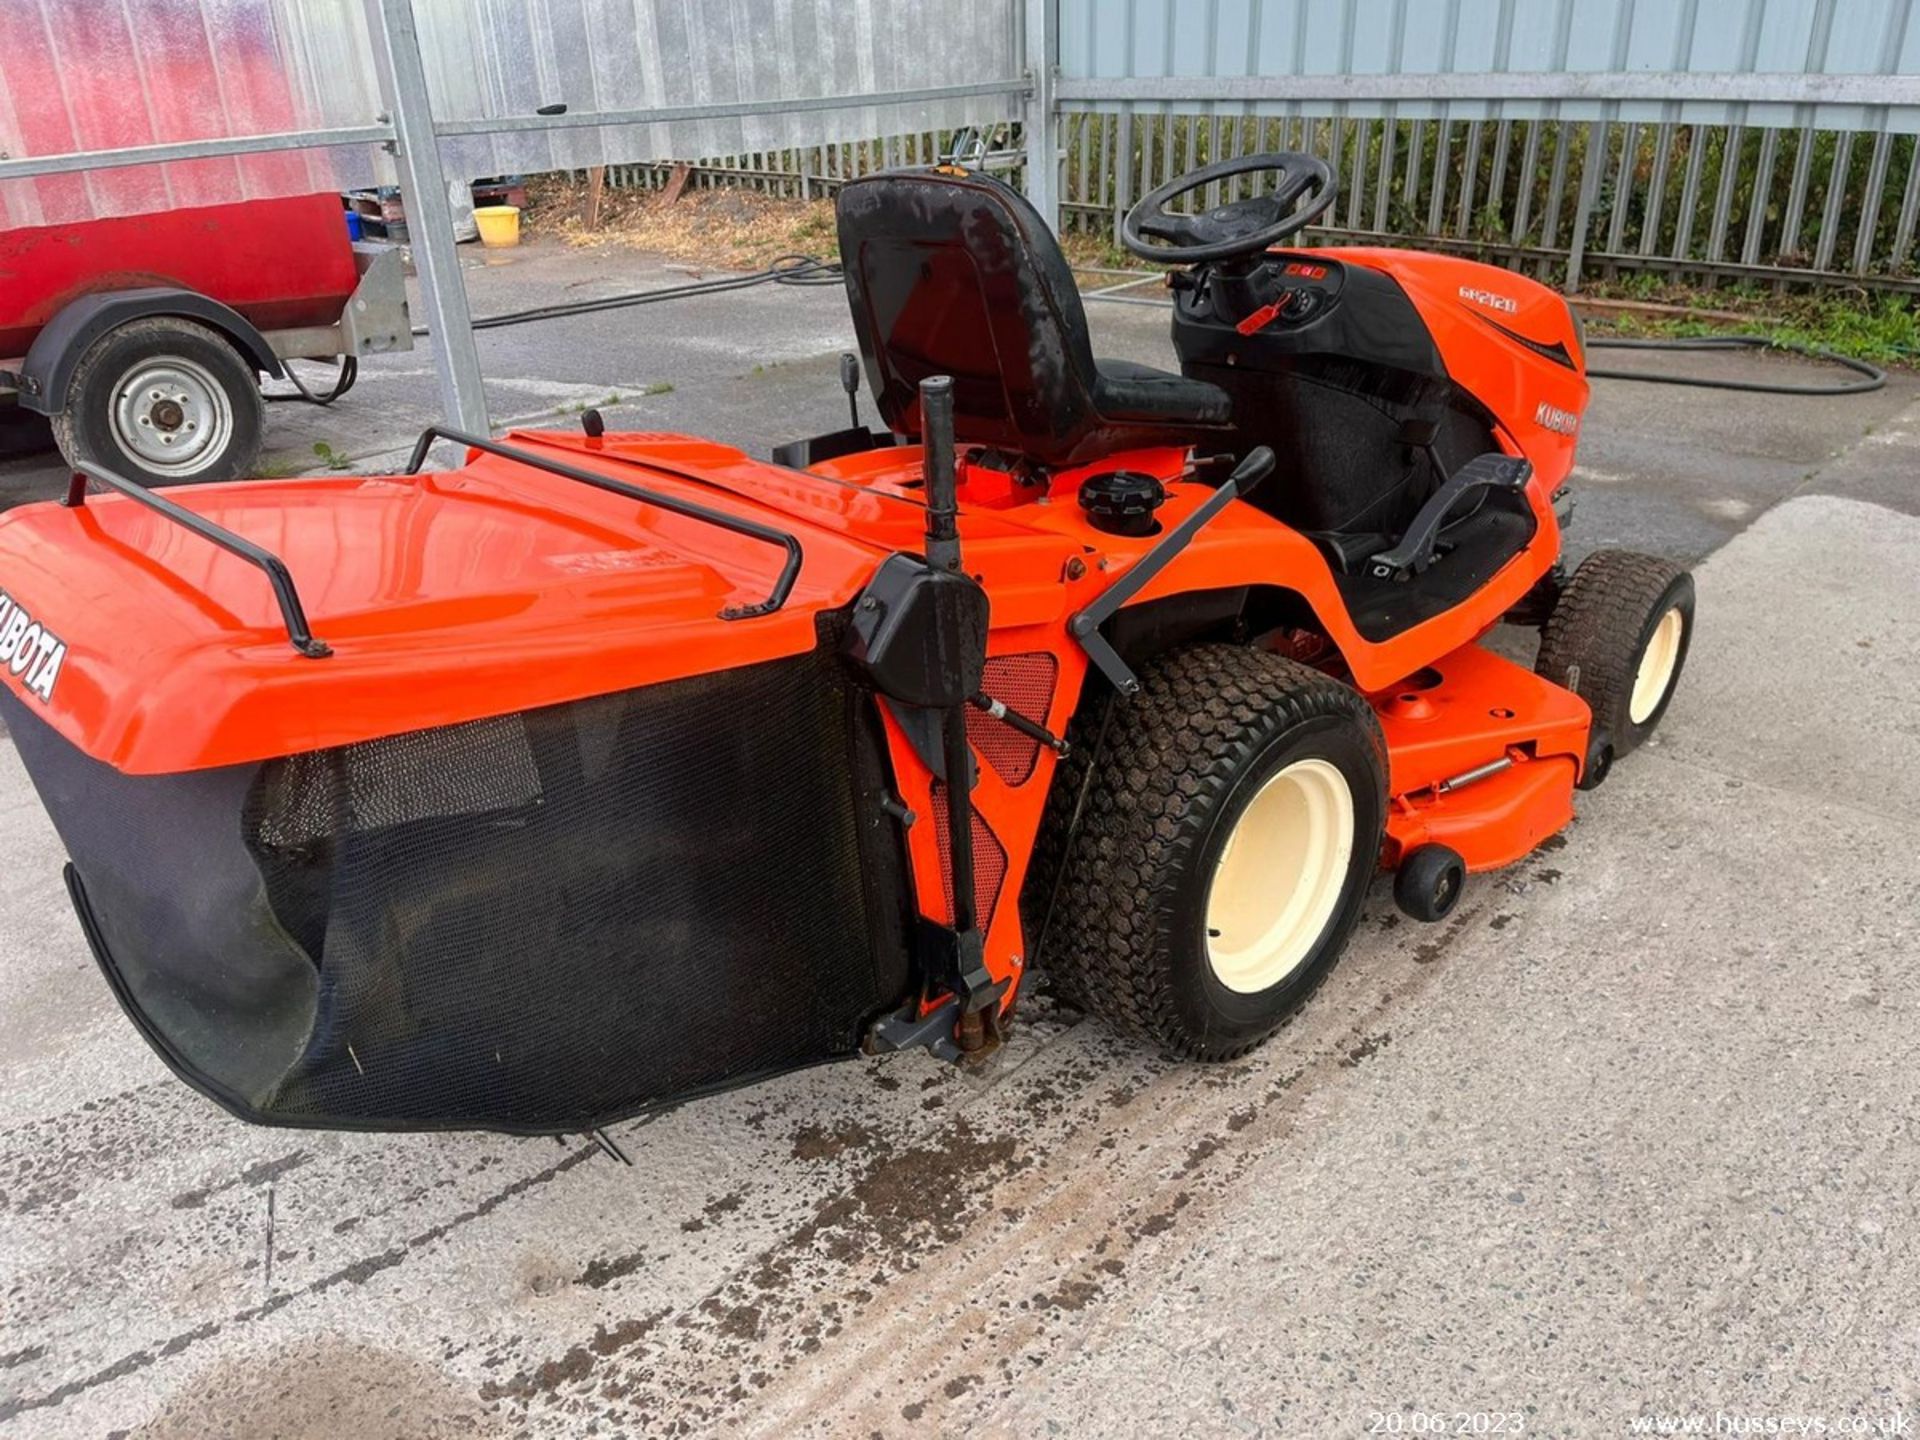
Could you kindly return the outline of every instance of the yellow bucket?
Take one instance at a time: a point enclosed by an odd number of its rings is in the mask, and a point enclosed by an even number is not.
[[[478,207],[473,211],[483,245],[490,248],[507,248],[517,246],[520,241],[520,209],[514,206],[501,205]]]

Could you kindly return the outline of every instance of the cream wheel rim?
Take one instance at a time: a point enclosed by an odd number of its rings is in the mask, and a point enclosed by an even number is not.
[[[1309,957],[1340,902],[1356,839],[1352,790],[1342,772],[1329,761],[1315,758],[1295,761],[1270,776],[1239,816],[1215,865],[1206,903],[1207,956],[1214,975],[1227,989],[1244,994],[1261,993],[1289,978]]]
[[[1645,723],[1658,707],[1666,695],[1674,677],[1686,618],[1677,606],[1670,609],[1661,617],[1640,660],[1629,704],[1629,719],[1636,725]]]

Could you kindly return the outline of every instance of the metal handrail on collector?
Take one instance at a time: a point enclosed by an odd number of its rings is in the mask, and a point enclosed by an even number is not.
[[[75,465],[63,503],[66,508],[84,508],[88,480],[105,486],[153,510],[200,537],[262,570],[272,586],[292,648],[306,658],[325,658],[333,654],[331,647],[312,634],[298,591],[286,563],[275,554],[123,476],[92,463]]]
[[[530,451],[432,424],[422,431],[413,449],[405,474],[418,475],[433,444],[442,439],[522,464],[532,468],[713,525],[784,550],[787,558],[767,597],[756,604],[722,608],[718,618],[729,621],[752,618],[776,612],[784,606],[797,578],[804,554],[798,537],[787,531],[545,457]],[[713,482],[697,475],[659,466],[660,472],[706,485]]]
[[[444,439],[548,473],[679,514],[782,549],[786,559],[766,599],[750,605],[728,606],[718,613],[722,620],[748,619],[782,609],[796,581],[804,557],[800,542],[793,534],[758,522],[572,466],[502,443],[431,425],[418,437],[405,474],[418,475],[434,442]],[[290,570],[280,556],[120,474],[88,461],[74,466],[62,505],[73,510],[85,507],[89,481],[115,491],[261,570],[271,586],[291,645],[302,657],[318,659],[333,655],[332,647],[314,635]]]

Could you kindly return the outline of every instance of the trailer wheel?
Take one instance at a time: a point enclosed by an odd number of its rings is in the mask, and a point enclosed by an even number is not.
[[[1613,760],[1630,753],[1648,738],[1663,717],[1677,686],[1692,636],[1695,600],[1692,576],[1668,560],[1635,552],[1603,550],[1588,556],[1568,582],[1545,626],[1535,668],[1541,677],[1576,691],[1592,708],[1594,729],[1610,743]],[[1604,777],[1604,765],[1599,776],[1582,777],[1586,787]]]
[[[125,323],[92,343],[73,373],[64,409],[51,418],[57,445],[70,462],[91,461],[150,485],[227,480],[250,474],[257,459],[264,431],[264,404],[255,370],[219,332],[175,316],[153,316]]]
[[[1065,845],[1055,930],[1042,963],[1062,975],[1065,990],[1101,1018],[1178,1056],[1217,1061],[1243,1054],[1267,1038],[1302,1005],[1333,967],[1350,933],[1379,856],[1386,806],[1386,748],[1370,707],[1354,689],[1287,659],[1240,647],[1208,643],[1174,650],[1141,668],[1142,692],[1117,704],[1088,789],[1080,826]]]

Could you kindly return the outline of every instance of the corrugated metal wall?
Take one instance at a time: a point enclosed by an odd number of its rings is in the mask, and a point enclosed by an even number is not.
[[[1020,0],[971,0],[962,8],[942,0],[415,0],[437,120],[462,121],[527,116],[543,105],[565,103],[572,111],[605,111],[882,93],[1014,77],[1019,73]],[[845,141],[1012,118],[1018,99],[994,96],[626,127],[447,139],[441,147],[450,174],[468,177],[673,159],[690,160]],[[380,108],[359,0],[277,0],[300,53],[305,95],[318,124],[351,123]]]
[[[1412,236],[1576,281],[1589,263],[1764,278],[1857,277],[1917,290],[1920,208],[1920,0],[1058,0],[1066,226],[1105,230],[1144,189],[1211,159],[1281,148],[1310,149],[1335,165],[1344,197],[1316,232],[1329,240]],[[1021,76],[1027,0],[1022,0],[416,0],[438,120],[509,123],[558,102],[575,112],[788,101],[897,92]],[[360,0],[0,0],[0,151],[11,157],[370,122],[382,109]],[[923,155],[952,126],[1015,119],[1020,97],[996,94],[638,125],[445,137],[441,147],[454,177],[692,159],[806,189],[876,159]],[[377,152],[335,148],[0,182],[0,224],[39,224],[391,179]]]
[[[1352,76],[1352,98],[1339,102],[1344,115],[1412,119],[1552,118],[1920,131],[1920,24],[1914,23],[1914,0],[1060,0],[1061,71],[1064,81],[1147,77]],[[1370,99],[1366,77],[1501,72],[1877,75],[1916,76],[1911,103],[1893,107],[1590,99]],[[1248,113],[1301,114],[1301,103],[1281,100],[1252,104]],[[1124,101],[1084,101],[1105,111],[1127,108]]]
[[[1019,0],[971,0],[962,8],[937,0],[415,0],[437,120],[450,121],[517,118],[556,102],[581,112],[886,93],[1018,76],[1022,62]],[[383,109],[361,0],[0,0],[0,152],[14,159],[173,141],[369,123]],[[694,159],[1011,119],[1019,98],[992,95],[664,124],[450,138],[441,143],[449,175],[461,178],[662,159]],[[370,183],[385,161],[362,150],[334,150],[124,168],[0,183],[0,224],[32,225]]]
[[[305,118],[291,77],[291,57],[269,0],[92,0],[0,0],[0,152],[14,158],[295,129]],[[326,155],[291,152],[128,168],[0,183],[0,225],[39,225],[327,189],[334,183]]]

